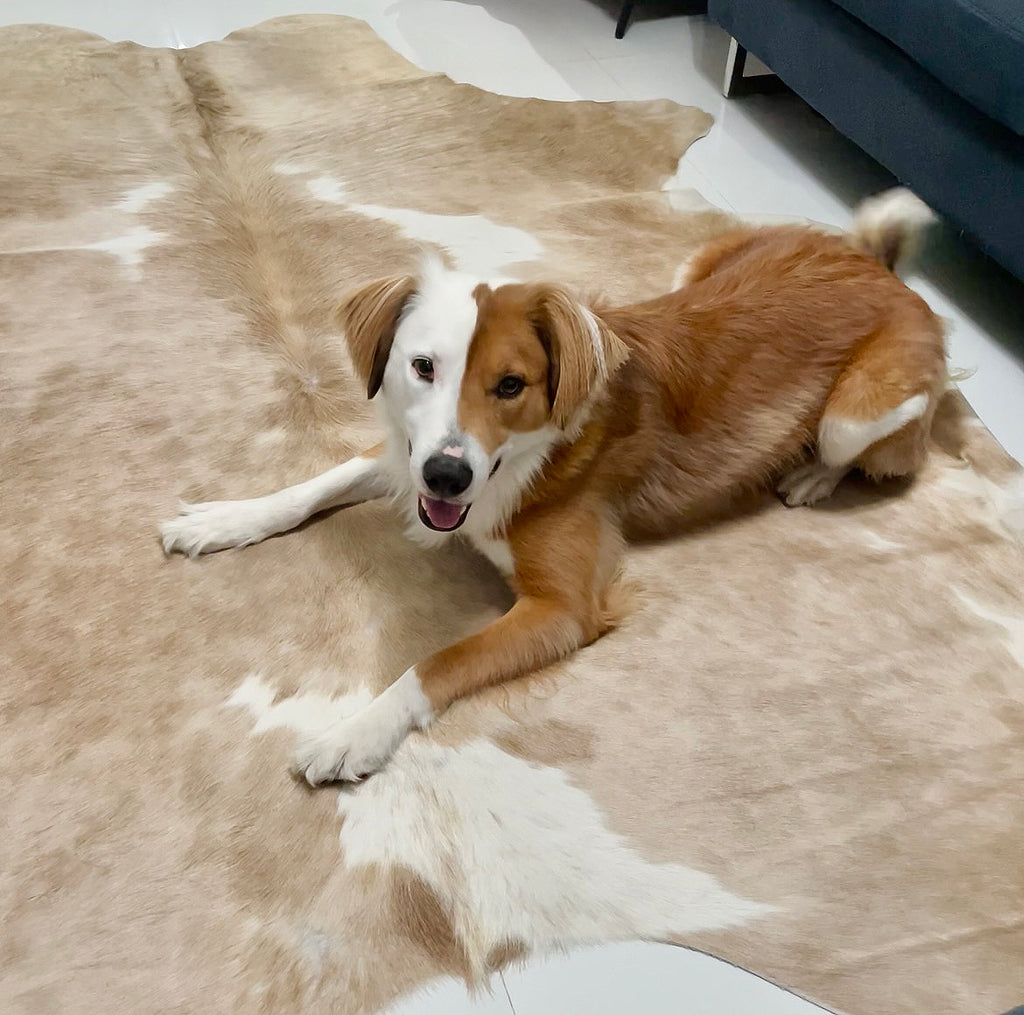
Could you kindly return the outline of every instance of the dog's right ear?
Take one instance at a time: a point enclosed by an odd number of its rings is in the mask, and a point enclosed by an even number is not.
[[[393,276],[364,285],[347,296],[339,310],[339,320],[345,332],[346,340],[355,368],[367,387],[367,397],[372,399],[380,388],[397,327],[404,309],[416,290],[416,280],[410,276]]]

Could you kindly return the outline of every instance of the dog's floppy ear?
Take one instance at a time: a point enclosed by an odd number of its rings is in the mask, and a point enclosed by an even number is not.
[[[402,313],[416,289],[415,279],[410,276],[392,276],[364,285],[347,296],[339,309],[339,317],[354,365],[360,377],[367,384],[367,397],[372,399],[379,390],[398,324]]]
[[[593,393],[597,392],[629,356],[628,348],[599,317],[561,288],[554,286],[537,286],[533,301],[531,320],[547,351],[549,360],[548,382],[552,421],[561,429],[566,428]]]

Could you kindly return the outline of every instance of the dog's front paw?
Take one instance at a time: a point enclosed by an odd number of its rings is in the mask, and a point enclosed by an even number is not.
[[[312,787],[331,782],[356,782],[380,769],[394,751],[404,734],[386,721],[371,707],[334,725],[325,731],[300,737],[293,756],[291,770],[294,775],[304,778]]]
[[[164,551],[169,554],[178,552],[191,557],[228,548],[240,547],[260,541],[273,533],[272,514],[264,498],[250,500],[218,501],[195,504],[182,503],[177,517],[162,524],[160,530]]]

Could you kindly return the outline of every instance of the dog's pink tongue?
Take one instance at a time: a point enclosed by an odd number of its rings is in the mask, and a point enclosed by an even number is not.
[[[439,529],[451,529],[458,523],[463,509],[458,505],[443,501],[423,497],[422,502],[426,513],[432,524]]]

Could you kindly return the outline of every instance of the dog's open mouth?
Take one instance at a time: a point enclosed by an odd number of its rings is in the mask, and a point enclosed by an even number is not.
[[[418,511],[420,521],[429,528],[436,531],[453,531],[461,526],[468,515],[469,507],[451,503],[446,501],[420,496],[418,502]]]

